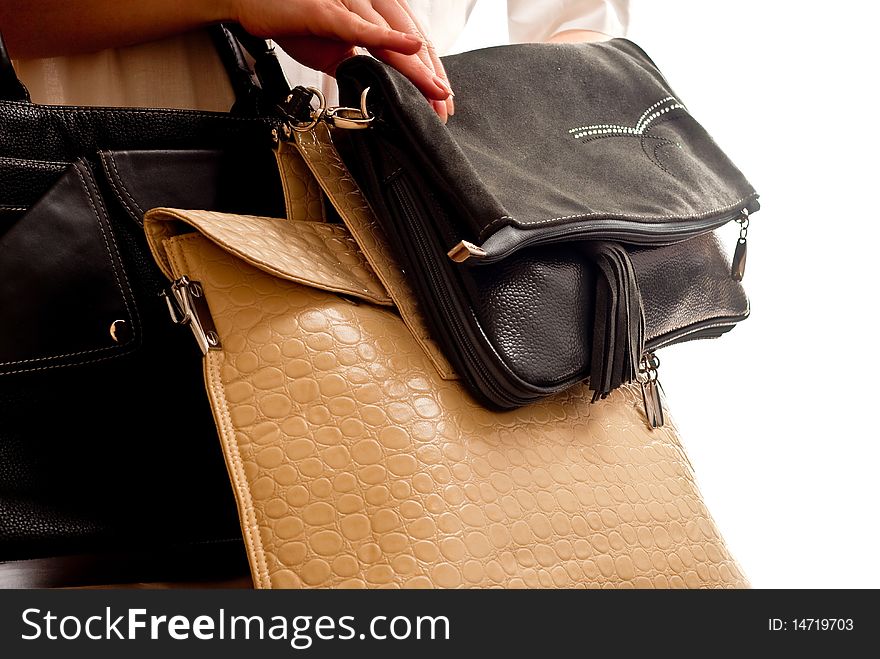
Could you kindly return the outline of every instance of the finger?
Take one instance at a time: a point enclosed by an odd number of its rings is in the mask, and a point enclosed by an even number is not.
[[[441,59],[432,42],[426,42],[427,47],[437,73],[437,77],[444,82],[449,92],[449,97],[445,100],[449,116],[455,113],[454,93]]]
[[[314,35],[372,49],[385,49],[406,55],[413,55],[420,52],[423,46],[423,40],[418,36],[372,23],[354,12],[340,6],[322,17],[322,21],[312,27],[311,31]]]
[[[302,36],[300,37],[283,37],[276,40],[279,46],[289,55],[302,64],[310,68],[324,72],[331,76],[335,75],[336,69],[341,62],[356,54],[355,50],[349,45],[342,42],[313,36]]]
[[[404,57],[391,51],[383,50],[375,53],[378,58],[392,65],[408,77],[430,100],[436,98],[443,103],[442,110],[439,103],[431,103],[443,122],[448,118],[449,112],[448,102],[444,101],[449,95],[449,91],[443,79],[437,76],[428,49],[423,47],[417,55],[418,59],[412,55]],[[412,34],[418,27],[394,0],[350,0],[348,4],[349,9],[370,22],[378,25],[391,27]],[[394,24],[391,25],[377,7],[385,12]]]
[[[427,51],[437,76],[443,80],[450,91],[450,95],[446,100],[447,110],[449,115],[453,115],[455,111],[454,98],[454,92],[441,59],[433,42],[428,38],[427,33],[417,16],[407,2],[403,0],[402,7],[408,14],[412,22],[418,31],[424,38],[425,45],[422,51]]]
[[[394,29],[385,19],[373,6],[372,0],[350,0],[348,4],[349,9],[368,21],[377,25]],[[421,39],[423,37],[413,30],[405,29],[399,29],[399,31],[411,34]]]
[[[439,101],[435,100],[430,103],[438,115],[440,119],[444,124],[447,123],[449,116],[447,106],[445,101]]]
[[[450,95],[450,91],[445,81],[435,74],[432,68],[428,68],[419,58],[412,56],[405,56],[388,50],[371,50],[372,54],[385,63],[395,68],[412,81],[415,86],[430,100],[445,101]]]
[[[372,0],[372,4],[385,19],[391,28],[404,32],[420,36],[423,41],[423,46],[417,54],[427,68],[431,69],[435,75],[438,73],[430,56],[427,45],[430,41],[425,31],[417,21],[404,0]]]

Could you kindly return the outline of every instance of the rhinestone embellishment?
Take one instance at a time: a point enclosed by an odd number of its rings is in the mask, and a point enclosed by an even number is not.
[[[665,172],[672,174],[667,167],[661,162],[659,153],[662,148],[670,146],[681,148],[681,144],[666,138],[648,134],[654,122],[663,116],[675,110],[687,110],[686,106],[672,96],[668,96],[648,107],[633,126],[626,126],[618,124],[594,124],[573,128],[567,131],[575,139],[589,138],[587,141],[609,137],[632,137],[640,140],[643,151],[648,159]]]
[[[686,109],[686,107],[675,98],[670,95],[649,107],[642,115],[635,126],[631,127],[613,124],[597,124],[570,129],[568,132],[578,139],[589,136],[602,135],[643,135],[653,122],[664,114],[676,109]]]

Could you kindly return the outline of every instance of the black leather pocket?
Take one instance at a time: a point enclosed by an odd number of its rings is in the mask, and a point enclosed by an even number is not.
[[[11,222],[24,214],[27,210],[61,175],[68,165],[66,163],[51,161],[27,160],[15,158],[0,157],[0,233]]]
[[[128,278],[123,267],[105,207],[89,165],[83,160],[70,166],[39,200],[21,216],[6,222],[0,234],[0,374],[13,374],[102,361],[119,356],[133,349],[139,342],[139,320]]]
[[[246,152],[240,149],[216,150],[183,150],[103,151],[99,153],[101,167],[112,192],[127,215],[139,226],[143,227],[143,216],[149,209],[157,207],[190,208],[217,210],[222,212],[280,217],[285,217],[284,198],[275,158],[271,149],[256,149]]]

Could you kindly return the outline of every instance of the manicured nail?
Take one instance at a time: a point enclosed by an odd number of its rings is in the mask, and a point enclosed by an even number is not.
[[[455,96],[455,95],[450,86],[444,79],[438,76],[434,76],[433,81],[438,87],[447,92],[449,96]]]
[[[431,103],[435,111],[443,124],[447,123],[448,119],[448,113],[445,102],[433,100]]]
[[[401,33],[404,37],[406,39],[411,42],[420,46],[424,43],[422,39],[412,34],[408,33]]]

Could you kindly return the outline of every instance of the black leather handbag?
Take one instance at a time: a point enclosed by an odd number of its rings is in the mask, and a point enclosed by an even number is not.
[[[363,109],[360,116],[336,137],[348,165],[393,241],[440,345],[476,396],[494,407],[511,409],[586,380],[598,397],[633,379],[641,380],[650,424],[663,424],[655,350],[673,343],[722,335],[750,314],[742,286],[748,219],[759,207],[757,193],[690,113],[642,49],[625,39],[589,44],[532,44],[497,47],[443,58],[456,94],[456,113],[444,127],[405,76],[372,58],[358,57],[343,63],[338,72],[342,105]],[[712,231],[734,220],[741,228],[732,265]],[[321,114],[306,108],[313,92],[297,90],[301,99],[290,105],[302,128]]]
[[[127,580],[197,579],[247,573],[237,514],[191,337],[171,324],[160,293],[164,282],[151,257],[142,231],[143,212],[158,205],[284,216],[283,196],[269,141],[275,123],[272,99],[289,91],[273,51],[254,52],[264,86],[259,87],[236,40],[224,29],[214,34],[238,98],[231,114],[179,110],[42,106],[32,104],[0,44],[0,585],[38,585]]]

